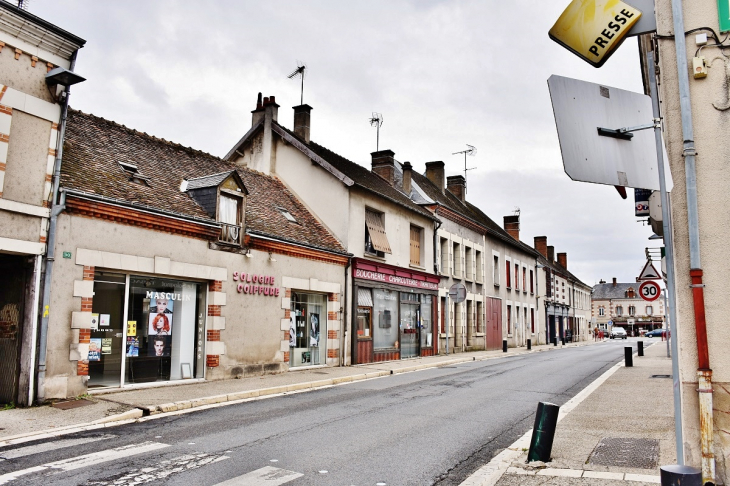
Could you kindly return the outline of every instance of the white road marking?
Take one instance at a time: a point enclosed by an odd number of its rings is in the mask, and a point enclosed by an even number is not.
[[[303,476],[303,474],[269,466],[267,466],[238,477],[230,479],[214,486],[276,486],[281,485]]]
[[[10,459],[13,459],[63,448],[109,439],[116,437],[115,435],[101,435],[103,436],[73,439],[66,439],[55,441],[51,441],[40,444],[10,450],[0,451],[0,462]]]
[[[164,448],[169,447],[168,444],[157,443],[148,441],[140,444],[133,444],[75,457],[9,473],[0,476],[0,485],[6,484],[22,476],[33,473],[43,471],[62,471],[66,472],[98,464]]]
[[[195,469],[227,459],[229,458],[224,455],[214,455],[203,453],[189,454],[160,462],[158,466],[148,467],[133,470],[121,477],[116,477],[109,480],[90,480],[87,485],[91,486],[134,486],[164,479],[174,474]]]

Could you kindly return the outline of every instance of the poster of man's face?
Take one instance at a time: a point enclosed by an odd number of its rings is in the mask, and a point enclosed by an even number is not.
[[[156,356],[161,357],[166,356],[170,356],[170,336],[150,336],[148,344],[148,356]]]
[[[310,333],[310,347],[314,347],[318,346],[319,342],[319,337],[320,331],[319,324],[320,326],[319,319],[319,315],[314,313],[310,314],[310,326],[311,324]]]

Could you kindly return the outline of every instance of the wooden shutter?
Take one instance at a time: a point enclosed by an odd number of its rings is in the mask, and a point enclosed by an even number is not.
[[[421,250],[420,245],[421,235],[421,231],[418,227],[410,226],[410,264],[420,266],[421,262],[420,263]]]
[[[378,251],[391,254],[392,252],[387,239],[382,218],[382,216],[370,211],[366,211],[366,226],[369,232],[373,247]]]

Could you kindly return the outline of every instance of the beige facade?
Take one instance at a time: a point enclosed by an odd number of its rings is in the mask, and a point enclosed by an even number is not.
[[[726,326],[728,312],[726,294],[727,259],[726,244],[728,237],[727,209],[730,205],[730,193],[727,175],[728,149],[726,141],[730,112],[728,108],[728,62],[720,48],[709,45],[724,40],[718,24],[718,2],[711,0],[685,1],[683,5],[684,30],[698,32],[686,35],[687,66],[692,69],[694,56],[699,47],[696,43],[695,34],[706,33],[710,40],[698,55],[704,58],[708,67],[706,77],[694,78],[689,70],[680,74],[688,79],[691,116],[696,154],[695,163],[699,232],[699,268],[703,273],[701,280],[703,287],[692,287],[691,270],[690,258],[687,185],[683,153],[685,137],[682,127],[675,43],[673,39],[654,40],[658,45],[659,94],[661,99],[664,133],[674,186],[671,200],[677,300],[677,322],[682,394],[682,420],[686,463],[698,467],[702,464],[700,415],[698,401],[698,347],[695,316],[698,309],[693,299],[693,293],[704,293],[704,305],[699,304],[705,314],[709,363],[712,373],[713,438],[711,444],[715,462],[717,484],[728,484],[730,480],[730,413],[730,356],[727,352],[730,342]],[[658,32],[664,34],[675,32],[670,0],[658,0],[656,6]],[[719,33],[720,37],[716,42],[709,28]]]

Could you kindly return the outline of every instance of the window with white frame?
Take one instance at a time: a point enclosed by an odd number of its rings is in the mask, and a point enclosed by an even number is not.
[[[451,272],[450,267],[450,256],[449,258],[450,250],[450,242],[448,238],[440,237],[441,268],[441,275],[450,275]]]
[[[473,270],[473,248],[466,246],[464,247],[465,259],[465,269],[464,273],[467,280],[471,281],[474,279]]]
[[[519,272],[519,264],[515,262],[514,267],[514,286],[516,291],[519,291],[520,288],[519,283],[519,277],[520,279]]]
[[[616,309],[616,316],[622,316],[623,314],[623,307],[621,306],[617,306]]]
[[[653,315],[653,307],[651,305],[647,305],[649,306],[646,306],[646,315],[649,316]]]
[[[484,263],[483,260],[483,254],[481,251],[475,250],[475,262],[476,272],[475,279],[478,283],[482,283],[484,279],[483,270]]]
[[[500,281],[501,268],[500,266],[499,259],[499,255],[493,255],[493,275],[494,285],[499,287]]]
[[[510,289],[512,285],[511,272],[511,264],[510,260],[506,260],[506,279],[505,283],[507,288]]]
[[[463,276],[462,262],[461,253],[461,244],[454,242],[453,245],[453,271],[452,275],[455,277],[460,278]]]
[[[385,231],[384,218],[384,214],[366,208],[365,221],[365,246],[364,244],[365,253],[382,257],[387,253],[392,253]]]
[[[629,312],[629,316],[634,316],[635,314],[635,306],[629,306],[628,310]]]
[[[605,307],[603,306],[599,306],[598,311],[598,315],[601,316],[605,316]]]

